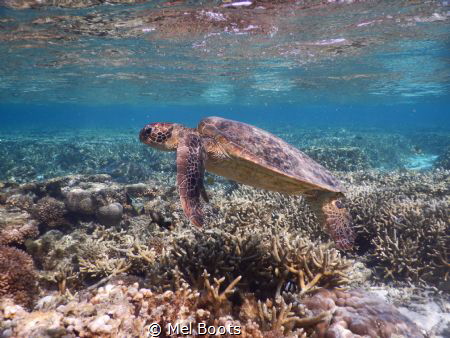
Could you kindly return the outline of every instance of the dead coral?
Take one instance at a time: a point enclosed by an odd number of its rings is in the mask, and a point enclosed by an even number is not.
[[[32,305],[37,291],[36,284],[36,274],[31,256],[18,249],[4,246],[0,246],[0,299],[11,298],[18,304],[28,307]]]

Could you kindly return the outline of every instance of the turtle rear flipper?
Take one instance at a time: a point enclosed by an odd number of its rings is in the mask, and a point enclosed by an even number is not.
[[[204,172],[205,153],[200,136],[194,133],[189,133],[180,139],[177,150],[177,184],[183,210],[185,214],[194,225],[201,227],[203,224],[203,215],[200,200],[200,196],[206,197],[203,184]]]

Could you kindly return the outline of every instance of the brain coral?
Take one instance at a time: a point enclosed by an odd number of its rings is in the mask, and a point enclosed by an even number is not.
[[[0,298],[13,298],[16,303],[26,306],[31,306],[36,292],[36,279],[33,262],[30,256],[24,252],[18,249],[4,246],[0,246]]]

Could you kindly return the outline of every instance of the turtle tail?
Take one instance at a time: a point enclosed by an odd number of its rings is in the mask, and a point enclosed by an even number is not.
[[[344,205],[342,198],[335,198],[324,201],[322,205],[322,211],[324,215],[324,224],[325,230],[335,242],[337,248],[341,250],[348,250],[352,248],[356,237],[352,227],[352,223],[350,214],[348,210]]]

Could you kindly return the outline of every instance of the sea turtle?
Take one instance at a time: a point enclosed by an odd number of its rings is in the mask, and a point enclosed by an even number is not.
[[[348,210],[344,205],[344,194],[345,190],[331,173],[298,149],[266,131],[244,123],[218,117],[209,117],[200,121],[197,128],[189,128],[173,123],[148,123],[140,132],[140,141],[156,149],[177,152],[177,184],[183,210],[192,223],[200,227],[204,223],[200,200],[201,195],[206,202],[208,200],[203,181],[205,170],[232,180],[255,187],[283,193],[304,195],[326,231],[334,240],[337,247],[344,250],[352,247],[354,236],[351,226],[351,221]]]

